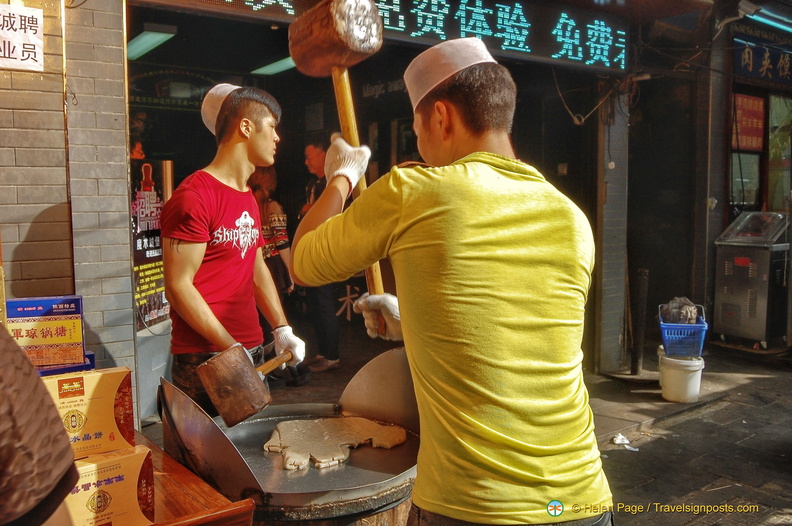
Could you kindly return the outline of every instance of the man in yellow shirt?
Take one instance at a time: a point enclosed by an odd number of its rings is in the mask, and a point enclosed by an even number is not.
[[[358,305],[371,321],[375,310],[384,313],[388,337],[403,339],[412,374],[420,418],[421,443],[412,498],[411,525],[526,524],[611,525],[611,493],[602,468],[581,365],[585,305],[594,261],[594,244],[590,225],[582,212],[532,167],[516,159],[510,137],[517,90],[507,69],[497,64],[480,40],[471,38],[446,41],[420,54],[405,71],[405,81],[414,111],[414,126],[420,154],[429,166],[396,167],[372,185],[342,214],[344,200],[366,169],[368,148],[353,148],[336,136],[326,158],[327,189],[299,226],[293,244],[293,274],[299,284],[314,285],[341,280],[388,256],[394,269],[398,300],[389,295],[364,298]]]

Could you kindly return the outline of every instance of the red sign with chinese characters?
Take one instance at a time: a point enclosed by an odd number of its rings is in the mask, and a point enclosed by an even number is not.
[[[734,121],[732,129],[732,149],[746,151],[762,151],[765,123],[765,99],[761,97],[752,96],[741,94],[735,94],[735,112]]]

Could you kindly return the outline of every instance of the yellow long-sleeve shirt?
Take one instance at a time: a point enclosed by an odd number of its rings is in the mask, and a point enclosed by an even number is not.
[[[472,522],[498,524],[543,523],[566,521],[602,514],[611,503],[611,494],[601,464],[581,366],[584,311],[594,259],[594,242],[589,224],[583,213],[533,168],[521,162],[488,153],[474,153],[444,168],[396,168],[372,185],[343,213],[330,219],[300,240],[294,255],[295,272],[302,281],[312,285],[343,280],[378,260],[389,256],[395,275],[405,346],[412,373],[420,416],[421,443],[412,501],[425,510]],[[560,501],[567,511],[556,517],[547,512],[550,501]],[[582,505],[582,511],[574,513],[573,504]]]

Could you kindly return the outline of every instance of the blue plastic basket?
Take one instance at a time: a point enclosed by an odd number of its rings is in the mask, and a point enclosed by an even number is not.
[[[706,333],[708,326],[704,318],[704,310],[702,305],[696,305],[702,315],[697,316],[697,323],[691,324],[664,323],[661,316],[659,316],[661,333],[666,356],[671,357],[700,357],[702,353]],[[658,308],[661,310],[663,305]]]

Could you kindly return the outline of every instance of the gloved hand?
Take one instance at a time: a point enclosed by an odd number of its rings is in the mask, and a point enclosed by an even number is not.
[[[353,147],[343,139],[340,133],[334,133],[331,138],[331,145],[326,154],[324,170],[328,184],[335,176],[344,176],[349,180],[351,187],[350,191],[354,188],[365,173],[371,153],[367,146]]]
[[[274,344],[276,355],[280,356],[284,351],[289,350],[292,355],[292,359],[286,363],[290,366],[295,366],[304,360],[305,354],[305,345],[304,341],[294,335],[290,326],[283,326],[275,329],[272,333],[274,337]]]
[[[400,318],[400,313],[397,298],[391,294],[373,295],[366,293],[353,303],[353,310],[358,313],[363,313],[364,321],[367,330],[367,334],[372,338],[379,337],[386,340],[399,341],[403,340]],[[385,329],[384,334],[379,332],[380,320],[380,313],[385,321]]]

